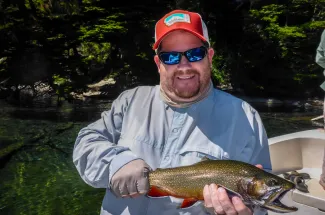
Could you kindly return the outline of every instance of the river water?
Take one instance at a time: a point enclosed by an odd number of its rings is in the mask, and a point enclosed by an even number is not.
[[[33,214],[38,215],[69,215],[77,215],[98,214],[105,190],[92,188],[84,183],[81,179],[72,163],[72,152],[74,141],[79,130],[88,124],[99,118],[102,111],[109,109],[111,101],[98,100],[85,104],[71,104],[65,103],[59,108],[35,108],[13,107],[1,101],[0,104],[0,214],[21,215]],[[313,108],[308,110],[261,107],[256,104],[255,108],[259,111],[269,137],[310,129],[314,129],[322,126],[312,123],[310,119],[322,114],[320,108]]]

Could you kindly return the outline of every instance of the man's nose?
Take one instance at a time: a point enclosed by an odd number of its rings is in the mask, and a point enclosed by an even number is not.
[[[191,67],[191,64],[188,60],[183,54],[181,57],[180,63],[179,61],[178,67]]]

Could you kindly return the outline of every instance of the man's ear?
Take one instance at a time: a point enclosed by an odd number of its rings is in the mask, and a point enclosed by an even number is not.
[[[208,51],[208,56],[209,62],[211,62],[212,64],[212,59],[214,55],[214,49],[213,48],[209,48]]]
[[[160,72],[160,61],[158,55],[155,55],[154,58],[154,60],[158,69],[159,74]]]

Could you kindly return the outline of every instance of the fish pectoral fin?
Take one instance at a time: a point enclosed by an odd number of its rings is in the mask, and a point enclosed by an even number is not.
[[[241,194],[230,189],[221,185],[216,185],[219,187],[223,187],[226,191],[228,195],[229,198],[231,198],[235,196],[236,196],[242,199],[243,201],[243,198]]]
[[[249,196],[247,192],[247,188],[246,184],[250,182],[248,181],[251,179],[245,178],[242,179],[237,182],[237,186],[239,194],[240,195],[242,200],[245,202],[254,202],[254,204],[256,204],[259,202],[255,202],[255,201],[250,195]]]
[[[155,186],[151,186],[149,192],[147,194],[148,197],[159,197],[168,196],[169,194],[167,192],[160,188]]]
[[[184,199],[180,207],[181,208],[186,208],[191,206],[197,202],[198,200],[194,198],[186,198],[188,199]]]

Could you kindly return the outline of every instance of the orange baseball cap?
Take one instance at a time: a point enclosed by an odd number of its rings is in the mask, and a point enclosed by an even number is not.
[[[155,42],[152,49],[156,50],[159,46],[164,37],[171,32],[177,30],[185,30],[193,34],[210,45],[209,41],[208,32],[206,25],[202,19],[200,14],[183,10],[174,10],[167,14],[163,17],[156,23],[155,30]]]

